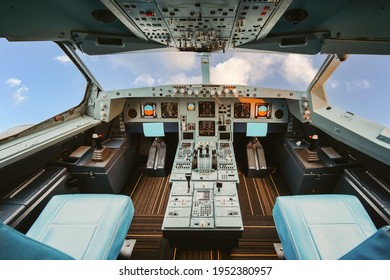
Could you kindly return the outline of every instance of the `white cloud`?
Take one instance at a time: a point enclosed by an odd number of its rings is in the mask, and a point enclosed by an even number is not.
[[[296,54],[289,54],[284,59],[281,66],[280,71],[284,78],[292,85],[301,86],[310,84],[316,73],[316,71],[313,66],[313,63],[311,58],[307,56]]]
[[[200,84],[202,83],[202,79],[201,76],[199,76],[193,75],[195,76],[187,75],[183,72],[171,76],[171,77],[165,80],[164,80],[163,84]],[[161,81],[160,78],[159,81]]]
[[[329,82],[328,82],[331,89],[334,90],[336,89],[341,85],[339,81],[334,79],[330,79]]]
[[[347,90],[351,91],[358,88],[359,89],[367,89],[371,87],[371,85],[369,81],[364,79],[362,80],[358,80],[346,83]]]
[[[21,80],[15,78],[11,78],[7,80],[6,83],[8,86],[12,87],[19,86],[21,84]]]
[[[235,54],[230,58],[224,62],[218,64],[210,70],[211,81],[214,83],[237,84],[250,85],[260,84],[261,85],[264,80],[275,77],[278,75],[294,87],[307,87],[316,74],[316,70],[310,57],[302,55],[288,54],[263,54]]]
[[[25,93],[27,93],[29,89],[24,85],[20,84],[23,82],[19,79],[15,78],[9,78],[6,82],[6,84],[10,87],[18,87],[18,89],[11,94],[13,100],[16,105],[21,103],[25,101],[27,98],[25,95]]]
[[[146,74],[142,74],[135,79],[134,84],[138,86],[151,86],[155,84],[155,79],[150,76],[151,75]]]
[[[16,105],[22,103],[20,102],[24,102],[27,98],[24,94],[30,90],[25,86],[24,85],[22,86],[12,94],[12,99],[13,97],[14,102]]]
[[[249,62],[239,57],[233,57],[223,62],[218,64],[214,67],[211,67],[210,72],[210,82],[217,84],[237,84],[244,85],[248,83],[253,68]]]
[[[236,84],[258,86],[262,86],[266,87],[280,84],[280,87],[305,88],[309,85],[316,72],[312,60],[309,56],[301,55],[296,55],[268,53],[233,53],[219,54],[210,55],[210,82],[217,84]],[[100,64],[108,62],[108,66],[112,73],[119,71],[121,72],[116,76],[133,77],[133,85],[140,86],[149,86],[159,84],[198,83],[202,83],[201,71],[200,54],[188,52],[160,52],[154,53],[150,52],[142,53],[135,52],[116,56],[106,56],[100,61],[89,61],[93,64],[96,63],[97,68],[101,68]],[[103,81],[107,77],[101,77]]]
[[[112,69],[125,69],[129,70],[134,73],[140,74],[144,72],[152,70],[160,71],[170,71],[174,70],[179,71],[188,71],[198,67],[197,54],[193,53],[169,52],[164,52],[150,53],[146,52],[144,53],[132,53],[107,57]]]
[[[60,56],[55,57],[55,61],[56,60],[64,64],[72,61],[70,59],[69,57],[65,55],[62,55]]]
[[[173,52],[171,53],[165,53],[165,54],[161,56],[161,61],[157,60],[156,62],[161,66],[168,69],[181,70],[189,71],[195,68],[200,66],[200,61],[197,57],[197,54],[193,53],[182,52],[182,53]]]
[[[368,82],[370,81],[368,81],[364,79],[365,80],[359,81],[357,81],[356,86],[360,88],[367,89],[371,87],[370,83]]]

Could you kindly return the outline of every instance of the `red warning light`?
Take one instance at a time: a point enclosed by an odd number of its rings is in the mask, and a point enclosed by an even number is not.
[[[156,13],[152,11],[146,11],[145,14],[146,16],[151,17],[155,15]]]

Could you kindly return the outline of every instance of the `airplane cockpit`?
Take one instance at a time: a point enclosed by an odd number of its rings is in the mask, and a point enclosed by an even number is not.
[[[321,1],[287,0],[182,1],[154,0],[135,1],[117,0],[71,1],[7,1],[0,5],[0,58],[9,63],[1,77],[5,92],[13,90],[13,103],[5,99],[0,129],[0,259],[158,259],[163,260],[208,259],[233,260],[246,259],[390,259],[390,121],[386,111],[387,87],[385,75],[376,84],[367,78],[356,81],[358,69],[370,68],[367,56],[378,56],[384,65],[375,63],[378,72],[386,73],[390,51],[390,5],[385,1]],[[60,64],[42,74],[37,70],[48,62],[27,52],[33,62],[23,65],[29,60],[9,58],[8,51],[25,43],[34,43],[28,47]],[[72,96],[80,82],[64,72],[71,63],[85,82],[80,102],[52,113],[52,108]],[[336,106],[331,102],[344,94],[343,104],[355,103],[365,109],[358,112]],[[348,75],[337,71],[351,61],[351,56],[364,57],[359,67],[352,63]],[[39,92],[38,84],[49,84],[37,103],[30,103],[34,89]],[[39,46],[43,42],[54,42],[61,55]],[[50,116],[35,122],[36,116],[47,110]],[[367,95],[349,95],[361,89],[372,91]],[[25,71],[29,71],[37,77],[27,78]],[[12,128],[21,122],[30,125]],[[170,72],[174,65],[180,71]],[[54,82],[56,74],[61,84]]]

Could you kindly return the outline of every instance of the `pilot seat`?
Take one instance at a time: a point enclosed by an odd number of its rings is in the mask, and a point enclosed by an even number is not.
[[[321,195],[306,195],[284,196],[277,197],[275,205],[273,209],[273,215],[278,235],[281,241],[285,259],[292,260],[327,260],[346,259],[350,260],[357,259],[362,260],[375,259],[379,260],[390,259],[390,226],[384,226],[378,230],[374,224],[358,198],[352,195],[336,194],[325,194]]]
[[[71,195],[57,195],[52,198],[31,227],[25,235],[2,223],[0,225],[0,259],[9,260],[39,260],[64,259],[113,260],[117,258],[126,246],[125,241],[134,213],[134,207],[130,197],[122,195],[106,194],[75,194]]]

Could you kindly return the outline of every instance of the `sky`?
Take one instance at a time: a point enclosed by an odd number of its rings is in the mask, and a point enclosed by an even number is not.
[[[119,55],[112,55],[97,57],[91,57],[81,54],[82,58],[90,68],[95,70],[94,74],[106,90],[122,88],[140,87],[167,84],[198,83],[202,82],[200,63],[200,54],[193,53],[165,52],[155,53],[138,53]],[[314,76],[324,57],[315,59],[308,56],[275,54],[269,54],[225,53],[215,53],[210,56],[210,77],[211,83],[220,84],[234,84],[295,89],[305,90]],[[107,75],[107,72],[115,73],[115,75]]]
[[[86,81],[58,46],[53,43],[10,43],[0,38],[0,101],[2,105],[0,112],[0,132],[19,125],[38,123],[79,104],[84,96]],[[136,53],[116,55],[94,56],[80,55],[105,90],[124,89],[168,84],[201,83],[200,55],[195,53],[181,53],[169,51],[153,53]],[[217,53],[210,56],[210,83],[221,84],[234,84],[297,90],[305,90],[310,83],[326,55],[308,56],[289,54],[279,54]],[[390,103],[390,57],[376,57],[358,56],[348,58],[330,79],[326,86],[330,102],[349,111],[374,120],[390,128],[390,115],[387,108]]]

